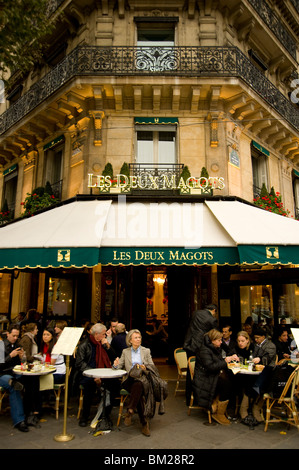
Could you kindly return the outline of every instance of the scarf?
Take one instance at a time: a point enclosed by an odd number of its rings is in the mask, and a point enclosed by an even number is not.
[[[101,343],[96,341],[93,335],[89,335],[91,343],[95,345],[96,347],[96,367],[99,368],[111,368],[111,364],[108,355],[106,351],[103,347]]]
[[[35,340],[35,338],[32,332],[26,332],[24,335],[24,336],[28,336],[32,342],[31,355],[33,356],[37,354],[38,352],[38,348],[37,344]]]

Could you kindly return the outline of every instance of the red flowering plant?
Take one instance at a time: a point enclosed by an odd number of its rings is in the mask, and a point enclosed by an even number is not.
[[[2,225],[9,221],[13,219],[13,211],[10,211],[8,207],[7,201],[5,200],[1,211],[0,214],[0,225]]]
[[[284,208],[281,200],[281,196],[279,192],[275,192],[273,186],[269,194],[267,190],[265,184],[263,184],[260,195],[259,197],[254,198],[254,204],[270,212],[285,216],[289,216],[290,211]]]
[[[31,193],[27,193],[27,196],[24,202],[20,204],[24,206],[24,211],[22,215],[25,216],[31,216],[38,211],[45,208],[57,203],[59,199],[55,197],[53,193],[50,185],[46,185],[46,187],[41,187],[37,188]]]

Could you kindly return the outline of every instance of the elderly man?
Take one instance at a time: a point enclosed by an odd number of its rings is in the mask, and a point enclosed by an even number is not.
[[[19,345],[18,341],[20,333],[20,327],[16,323],[9,326],[6,339],[0,342],[3,349],[3,361],[0,362],[0,386],[4,388],[9,393],[10,407],[11,415],[14,427],[23,432],[28,432],[28,428],[25,422],[25,418],[22,397],[20,392],[23,388],[22,384],[16,380],[16,377],[13,371],[13,368],[21,363],[21,359],[25,351]]]
[[[101,386],[102,379],[86,377],[82,374],[85,370],[97,368],[110,368],[116,356],[113,350],[107,340],[106,335],[106,326],[100,323],[97,323],[91,327],[90,334],[79,346],[76,355],[76,361],[75,366],[80,376],[80,383],[84,388],[82,416],[78,424],[83,427],[87,426],[93,398],[98,387]],[[104,384],[113,396],[115,392],[115,384],[113,379],[107,379]],[[111,406],[106,408],[106,416],[108,416],[112,408]]]

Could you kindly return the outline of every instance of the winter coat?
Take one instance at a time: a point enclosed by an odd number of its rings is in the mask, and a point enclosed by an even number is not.
[[[202,345],[196,355],[196,359],[193,383],[192,382],[193,389],[198,405],[210,410],[214,398],[219,375],[220,375],[221,371],[227,369],[227,363],[222,357],[222,352],[221,348],[216,348],[211,342],[209,338],[205,334]]]
[[[260,346],[256,344],[255,344],[253,352],[253,357],[259,357],[260,359],[260,364],[267,366],[273,367],[275,366],[276,354],[276,348],[275,344],[271,341],[267,339],[265,339],[265,340]]]
[[[215,317],[211,313],[207,308],[203,310],[198,310],[194,312],[186,335],[184,343],[184,349],[188,350],[194,356],[200,347],[202,343],[204,334],[214,328],[217,328],[217,321]]]
[[[134,379],[142,382],[144,394],[145,403],[144,414],[145,418],[151,419],[154,416],[156,407],[156,402],[160,402],[158,414],[162,415],[165,413],[164,402],[168,395],[168,390],[167,383],[160,377],[157,367],[150,364],[146,366],[146,371],[142,374],[140,378]]]

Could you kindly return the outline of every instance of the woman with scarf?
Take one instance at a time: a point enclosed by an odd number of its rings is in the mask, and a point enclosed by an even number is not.
[[[38,418],[40,402],[39,381],[39,377],[37,376],[28,377],[23,375],[22,380],[25,389],[23,398],[24,410],[26,418],[26,424],[33,426],[38,426],[39,418]],[[36,337],[38,333],[38,328],[36,323],[30,323],[24,326],[24,331],[25,331],[20,341],[20,346],[24,349],[28,363],[32,363],[34,361],[34,357],[38,352],[38,346],[36,342]]]
[[[78,347],[76,354],[76,362],[75,364],[76,370],[79,375],[79,382],[84,388],[82,416],[78,424],[83,427],[87,426],[90,413],[91,404],[98,387],[101,386],[102,379],[92,378],[84,376],[83,373],[85,370],[97,368],[111,368],[111,364],[114,360],[116,355],[107,340],[106,335],[106,326],[98,322],[97,324],[93,325],[88,336]],[[105,379],[105,387],[110,391],[111,397],[111,404],[117,392],[117,388],[118,382],[112,379]],[[112,407],[113,406],[106,407],[106,416],[109,416]]]

